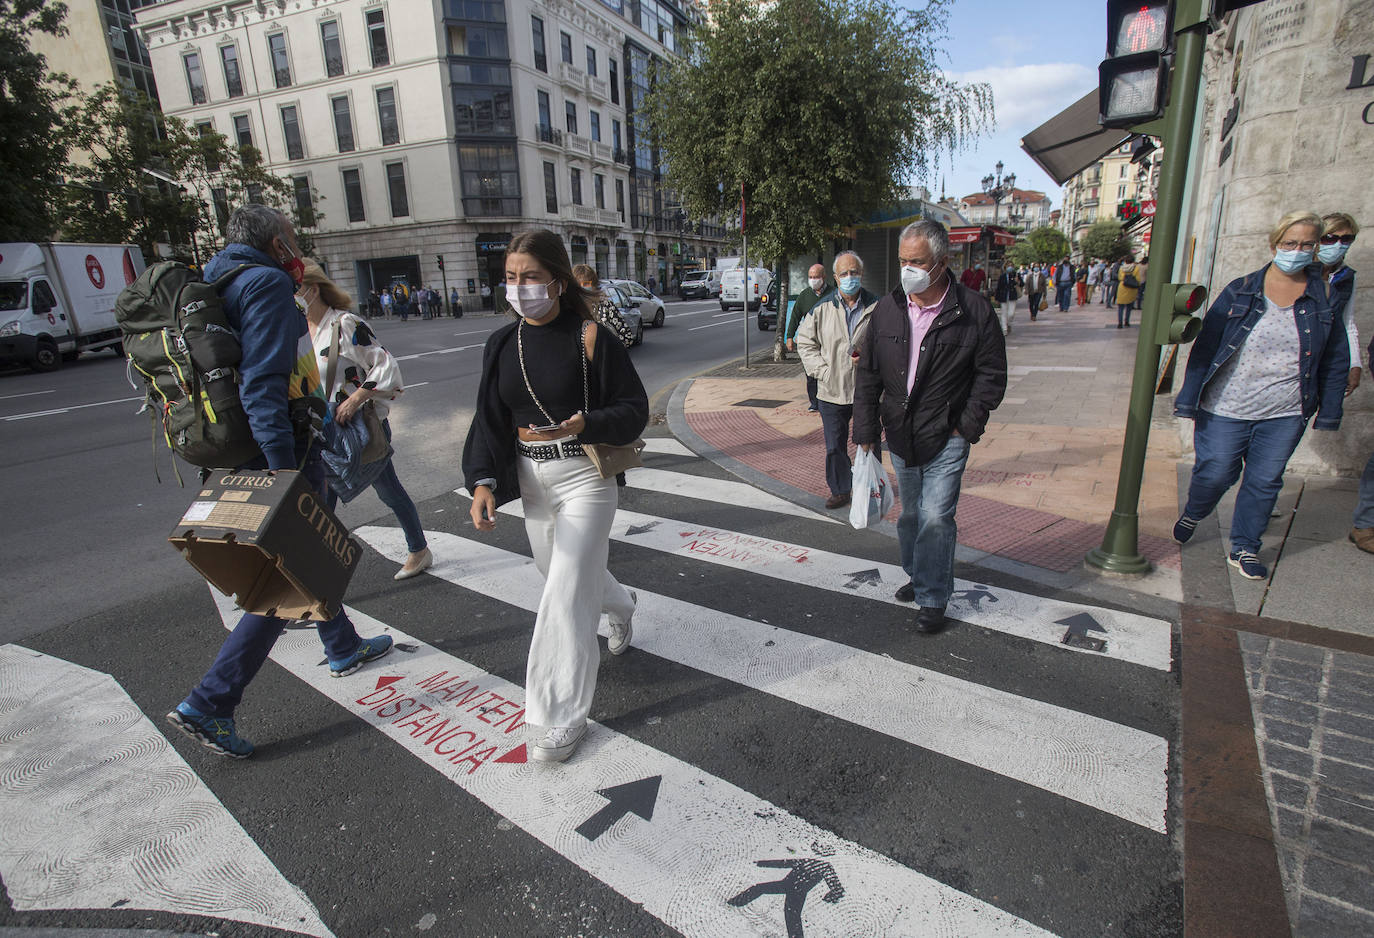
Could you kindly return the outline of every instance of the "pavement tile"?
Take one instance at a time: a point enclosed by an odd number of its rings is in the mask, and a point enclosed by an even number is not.
[[[1362,829],[1374,838],[1374,801],[1362,801],[1336,792],[1323,792],[1318,793],[1314,806],[1316,813],[1320,816]],[[1366,858],[1366,865],[1374,864],[1374,849]],[[1374,798],[1374,793],[1369,794]]]
[[[1368,864],[1356,866],[1322,857],[1312,857],[1306,865],[1303,884],[1304,890],[1330,897],[1342,897],[1347,903],[1367,909],[1374,909],[1374,877]]]
[[[1374,915],[1345,907],[1313,897],[1303,896],[1297,927],[1300,938],[1347,938],[1374,933]]]
[[[1374,854],[1374,833],[1346,826],[1326,818],[1317,818],[1312,821],[1308,843],[1313,851],[1344,862],[1368,866]]]
[[[1324,756],[1362,765],[1374,767],[1374,743],[1367,739],[1346,735],[1328,730],[1322,737],[1322,752]]]

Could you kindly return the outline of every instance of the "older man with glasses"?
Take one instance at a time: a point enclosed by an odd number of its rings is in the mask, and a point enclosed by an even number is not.
[[[895,593],[898,600],[918,603],[915,630],[933,634],[944,628],[946,607],[954,586],[954,560],[957,535],[955,512],[970,446],[981,438],[992,411],[1001,403],[1007,383],[1006,351],[1001,326],[987,298],[955,281],[948,268],[949,242],[947,229],[936,221],[920,221],[904,228],[898,241],[902,285],[878,301],[859,356],[854,397],[854,440],[862,449],[871,450],[885,433],[903,508],[897,525],[901,563],[910,580]]]
[[[807,373],[817,380],[817,401],[821,416],[826,448],[826,480],[830,494],[825,503],[827,510],[842,507],[851,502],[852,472],[848,451],[850,421],[853,413],[855,364],[869,324],[869,315],[878,297],[862,287],[863,262],[854,251],[844,251],[834,261],[836,289],[826,295],[799,324],[795,337],[796,346]]]

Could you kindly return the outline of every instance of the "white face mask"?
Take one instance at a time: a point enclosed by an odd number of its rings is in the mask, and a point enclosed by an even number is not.
[[[819,293],[825,282],[823,278],[809,278],[808,283],[811,289],[816,292]]]
[[[931,273],[919,267],[903,265],[901,269],[901,281],[904,294],[913,295],[922,293],[931,286]]]
[[[508,287],[506,299],[521,318],[532,320],[542,319],[549,312],[557,298],[549,294],[553,284],[522,284],[514,287],[514,293]]]

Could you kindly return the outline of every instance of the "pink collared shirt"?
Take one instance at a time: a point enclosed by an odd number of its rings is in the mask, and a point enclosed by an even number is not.
[[[909,396],[913,388],[919,357],[924,340],[933,322],[941,310],[949,290],[949,280],[946,289],[931,306],[921,306],[908,294],[907,308],[911,331],[909,342],[909,355],[907,388]]]

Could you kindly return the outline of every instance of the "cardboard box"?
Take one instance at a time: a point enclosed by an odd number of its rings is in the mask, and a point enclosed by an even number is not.
[[[281,617],[328,621],[341,610],[344,593],[362,554],[362,548],[298,471],[218,471],[211,475],[168,539],[198,572],[223,593],[235,596],[235,604],[247,612]]]

